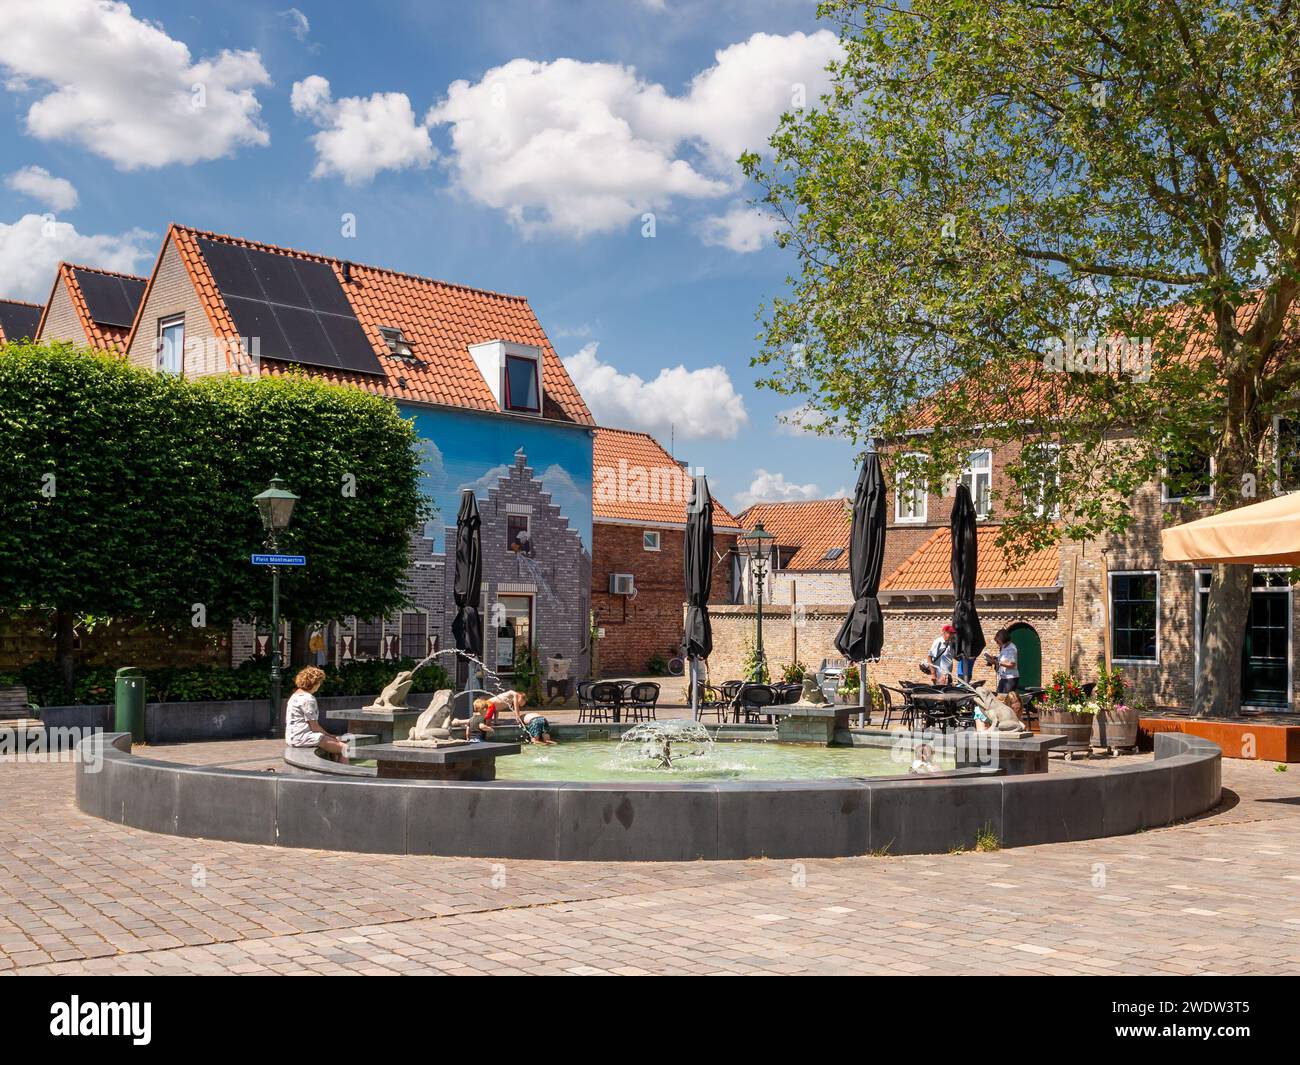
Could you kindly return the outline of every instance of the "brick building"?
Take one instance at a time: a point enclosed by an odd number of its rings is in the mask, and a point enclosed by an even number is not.
[[[521,645],[545,657],[558,652],[577,661],[574,676],[586,669],[591,555],[592,417],[526,300],[295,250],[174,225],[169,230],[121,346],[132,365],[193,377],[218,374],[273,375],[300,372],[388,397],[414,425],[423,445],[422,487],[438,508],[435,520],[412,534],[412,564],[406,578],[411,604],[396,616],[331,622],[316,641],[318,661],[414,657],[451,645],[453,535],[461,490],[475,491],[482,515],[485,664],[508,676]],[[259,626],[236,626],[231,644],[234,663],[268,647],[270,634]],[[63,268],[45,319],[53,324],[55,302],[85,276]]]
[[[63,341],[96,351],[123,353],[146,286],[146,278],[66,263],[59,263],[51,293],[43,309],[35,339],[42,342]]]
[[[647,434],[600,428],[596,432],[594,451],[593,501],[592,607],[603,634],[599,643],[599,665],[602,676],[644,674],[652,657],[668,658],[677,653],[682,634],[684,601],[684,538],[692,480],[687,470]],[[734,558],[739,522],[714,495],[714,568],[711,603],[726,604],[732,601]]]

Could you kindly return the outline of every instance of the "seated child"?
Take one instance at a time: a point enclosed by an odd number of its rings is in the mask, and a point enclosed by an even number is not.
[[[349,763],[346,744],[340,739],[328,733],[320,724],[318,718],[318,706],[315,695],[325,680],[325,673],[317,667],[309,666],[299,671],[295,678],[296,689],[289,699],[286,708],[285,737],[287,745],[294,748],[310,748],[317,747],[329,753],[336,760],[345,764]]]
[[[915,750],[916,757],[911,764],[910,773],[931,773],[940,771],[938,766],[934,764],[933,759],[934,751],[932,745],[923,742]]]

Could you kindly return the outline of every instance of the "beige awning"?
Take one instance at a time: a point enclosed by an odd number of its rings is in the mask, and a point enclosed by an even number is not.
[[[1225,512],[1161,531],[1163,554],[1166,561],[1178,561],[1300,565],[1300,493],[1294,493]]]

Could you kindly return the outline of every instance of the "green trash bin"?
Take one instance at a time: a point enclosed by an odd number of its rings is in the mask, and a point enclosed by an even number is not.
[[[130,732],[134,743],[145,743],[145,679],[136,667],[124,667],[117,670],[115,676],[115,716],[114,727],[116,732]]]

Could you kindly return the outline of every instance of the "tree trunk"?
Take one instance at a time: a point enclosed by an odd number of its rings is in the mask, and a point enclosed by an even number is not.
[[[55,616],[56,662],[63,684],[65,701],[70,705],[74,697],[75,668],[74,647],[76,615],[73,611],[65,609],[56,609]]]
[[[1253,565],[1220,565],[1213,567],[1201,642],[1199,671],[1196,680],[1195,715],[1199,717],[1214,716],[1236,717],[1241,707],[1242,652],[1252,593]]]

